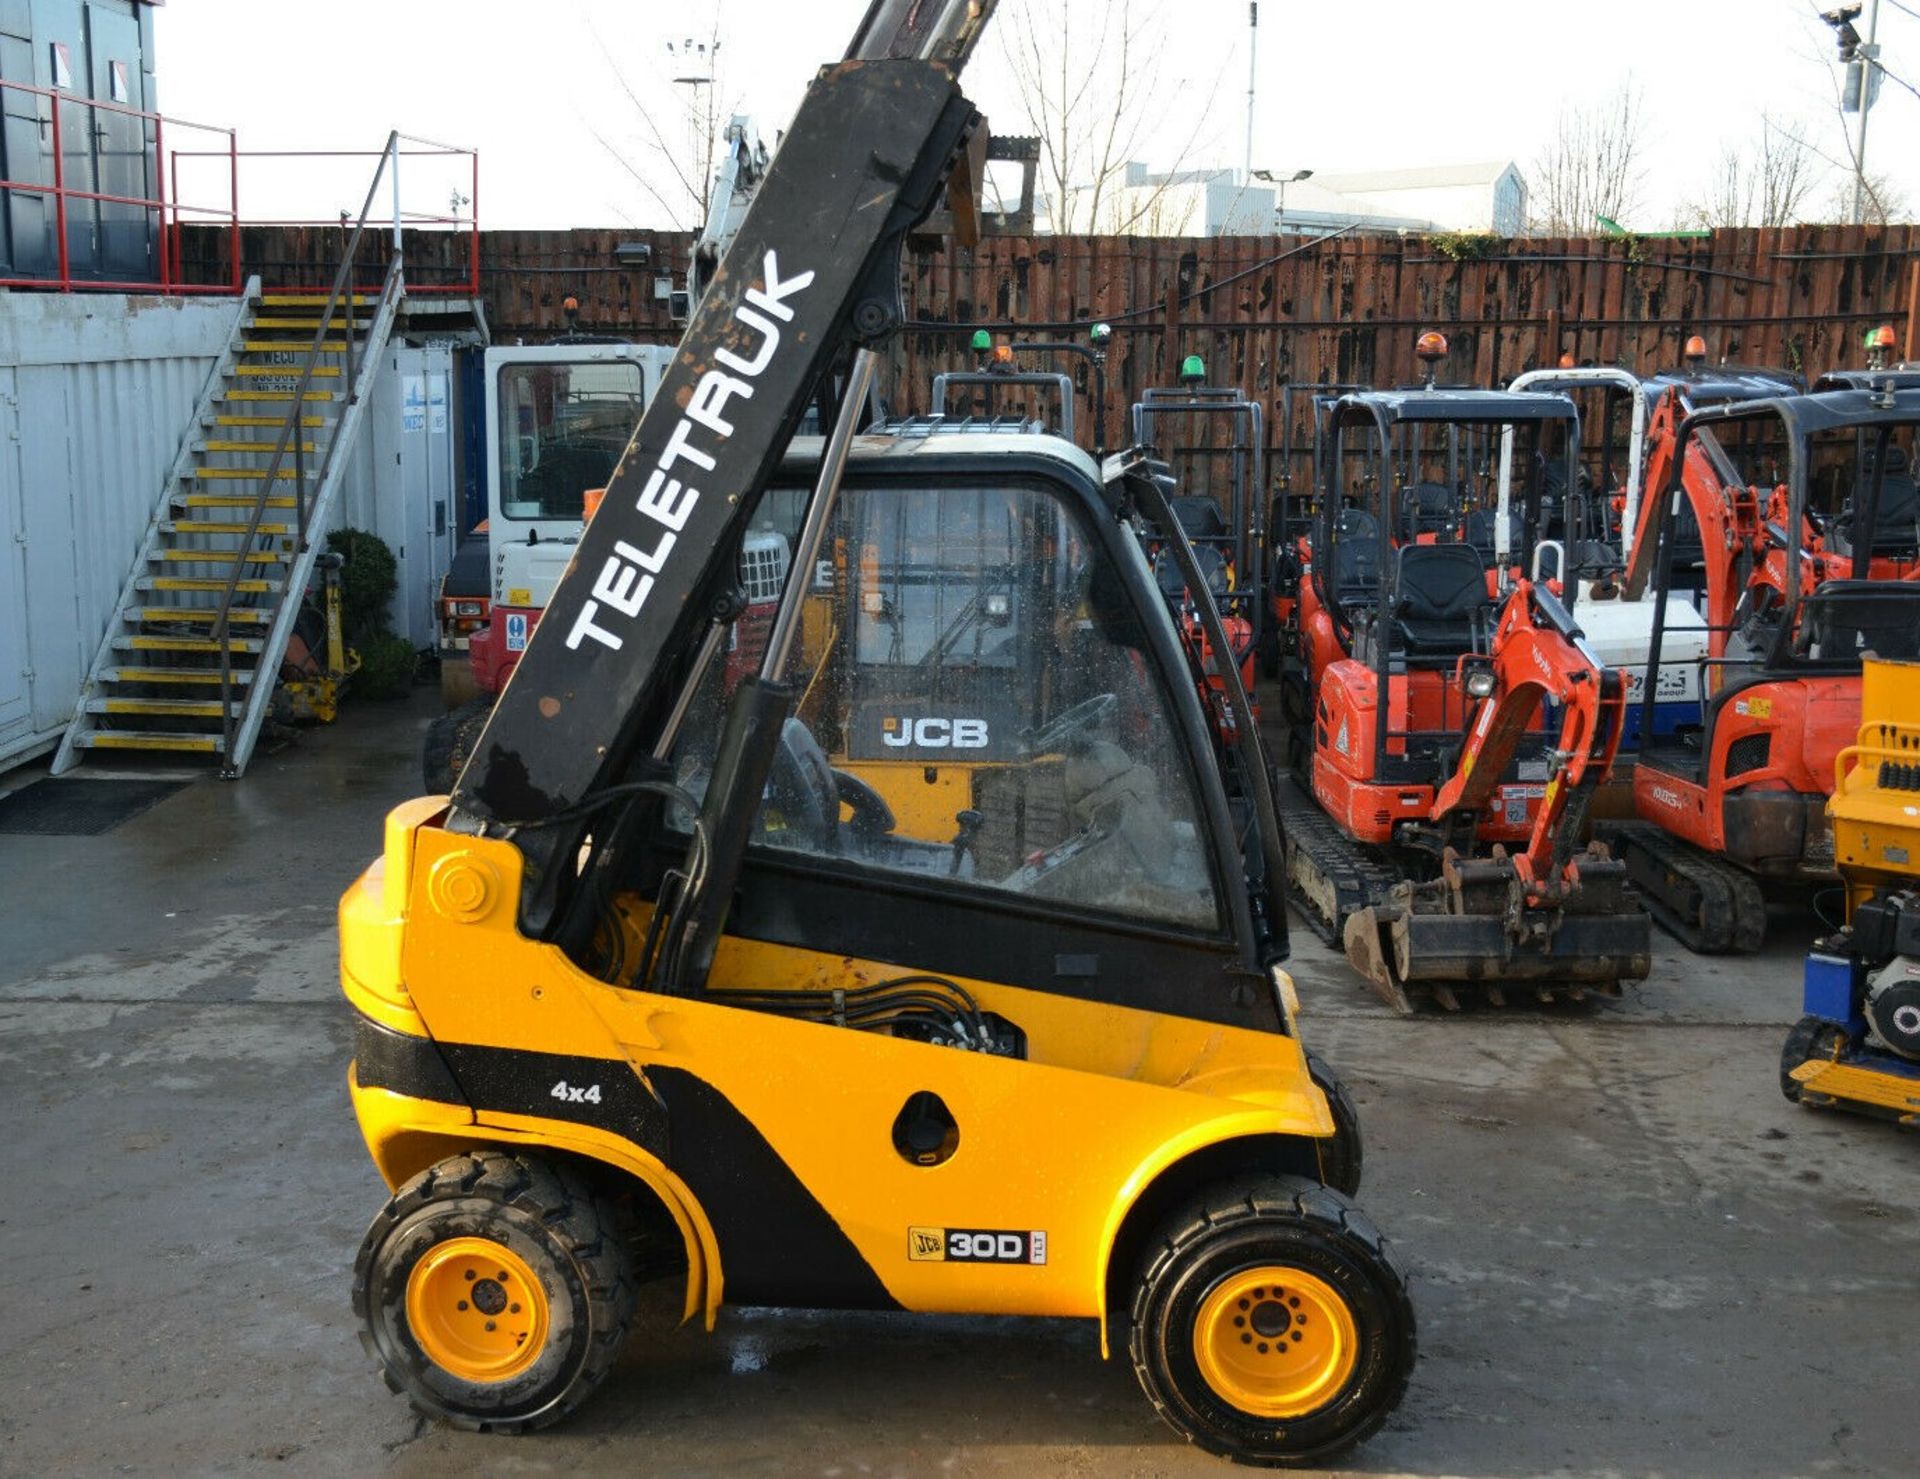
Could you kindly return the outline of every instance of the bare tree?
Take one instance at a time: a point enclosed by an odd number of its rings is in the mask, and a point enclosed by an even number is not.
[[[1864,224],[1879,226],[1909,219],[1912,213],[1907,195],[1887,174],[1869,170],[1864,179]],[[1850,170],[1834,184],[1824,215],[1828,221],[1847,222],[1852,221],[1854,180]]]
[[[1689,223],[1710,227],[1760,226],[1781,227],[1794,223],[1816,182],[1815,153],[1808,143],[1803,124],[1782,124],[1763,111],[1759,138],[1747,144],[1724,146],[1710,178],[1688,217]]]
[[[596,139],[646,197],[665,213],[674,228],[698,227],[710,213],[715,155],[731,111],[721,61],[723,34],[720,8],[716,6],[705,34],[670,38],[645,81],[637,87],[595,27],[595,41],[629,109],[634,128],[625,140],[595,130]]]
[[[1162,61],[1168,53],[1167,7],[1137,0],[1116,0],[1095,6],[1058,6],[1049,0],[1021,0],[1001,13],[996,29],[1028,130],[1040,138],[1042,179],[1049,223],[1056,235],[1088,230],[1121,233],[1142,229],[1167,216],[1165,207],[1179,167],[1212,120],[1216,89],[1161,86]],[[1127,166],[1151,143],[1162,146],[1171,135],[1177,154],[1169,169],[1144,184],[1127,185]],[[1175,109],[1192,109],[1192,118],[1176,117]]]
[[[1640,203],[1644,177],[1645,124],[1643,95],[1630,80],[1599,103],[1564,106],[1548,144],[1535,162],[1528,183],[1531,228],[1544,233],[1585,235],[1597,230],[1600,216],[1616,222],[1633,213]]]

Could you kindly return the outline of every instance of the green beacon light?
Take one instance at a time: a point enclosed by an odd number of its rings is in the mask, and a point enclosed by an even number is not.
[[[1089,338],[1091,343],[1097,347],[1105,346],[1111,340],[1112,330],[1110,324],[1103,322],[1095,322],[1089,328]]]
[[[991,332],[983,328],[975,331],[972,337],[971,344],[972,350],[976,353],[982,354],[990,352],[993,347],[993,341]]]
[[[1205,382],[1206,372],[1202,357],[1197,354],[1189,354],[1183,361],[1180,372],[1180,378],[1183,383],[1196,385]]]

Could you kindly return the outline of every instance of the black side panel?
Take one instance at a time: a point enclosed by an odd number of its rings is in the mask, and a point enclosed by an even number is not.
[[[443,1042],[437,1045],[468,1103],[481,1113],[489,1110],[572,1121],[617,1134],[664,1161],[671,1156],[667,1110],[628,1061]]]
[[[713,1226],[720,1246],[727,1303],[890,1310],[901,1308],[850,1240],[753,1125],[713,1086],[682,1070],[654,1066],[648,1074],[673,1118],[673,1168],[690,1187]]]
[[[434,1041],[394,1031],[363,1016],[356,1016],[353,1029],[355,1078],[362,1087],[383,1089],[413,1098],[442,1103],[463,1104],[467,1102]]]

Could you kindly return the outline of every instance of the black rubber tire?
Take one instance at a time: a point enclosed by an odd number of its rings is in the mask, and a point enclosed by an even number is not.
[[[480,1150],[440,1162],[404,1184],[373,1220],[355,1262],[352,1303],[365,1349],[379,1362],[387,1385],[423,1414],[469,1431],[513,1433],[544,1427],[563,1419],[591,1395],[616,1361],[627,1336],[636,1303],[627,1220],[615,1203],[599,1196],[574,1172],[531,1155]],[[405,1295],[409,1274],[424,1252],[444,1239],[477,1235],[503,1243],[534,1268],[550,1303],[548,1333],[542,1356],[527,1370],[506,1380],[480,1384],[457,1377],[427,1358],[407,1325]]]
[[[1304,1054],[1310,1077],[1326,1096],[1335,1121],[1336,1133],[1332,1140],[1319,1142],[1322,1179],[1329,1186],[1348,1197],[1357,1196],[1362,1177],[1364,1161],[1364,1145],[1357,1107],[1338,1074],[1318,1055],[1309,1050]]]
[[[1131,1301],[1130,1355],[1141,1386],[1163,1419],[1198,1448],[1236,1461],[1265,1467],[1322,1465],[1374,1433],[1404,1397],[1417,1353],[1415,1319],[1405,1280],[1378,1231],[1347,1197],[1302,1178],[1274,1175],[1231,1181],[1200,1196],[1164,1223],[1145,1251]],[[1208,1291],[1222,1279],[1248,1267],[1276,1262],[1310,1271],[1340,1291],[1359,1331],[1359,1358],[1352,1377],[1331,1401],[1303,1417],[1282,1420],[1254,1417],[1224,1402],[1207,1383],[1193,1354],[1193,1323]]]
[[[1791,1076],[1791,1070],[1816,1057],[1832,1057],[1845,1048],[1848,1041],[1847,1034],[1837,1025],[1819,1017],[1803,1016],[1795,1024],[1784,1043],[1780,1063],[1780,1087],[1785,1098],[1794,1103],[1801,1103],[1801,1086]]]
[[[482,697],[438,716],[429,725],[422,752],[423,779],[428,794],[450,793],[492,713],[493,699]]]

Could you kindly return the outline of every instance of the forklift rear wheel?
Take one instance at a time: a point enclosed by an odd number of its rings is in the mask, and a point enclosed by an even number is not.
[[[1201,1196],[1165,1224],[1147,1252],[1132,1296],[1130,1352],[1140,1384],[1163,1418],[1198,1447],[1242,1463],[1275,1466],[1322,1464],[1375,1432],[1405,1394],[1416,1352],[1414,1316],[1404,1280],[1377,1231],[1346,1196],[1298,1177],[1269,1176],[1228,1183]]]
[[[1848,1044],[1847,1034],[1836,1024],[1818,1017],[1802,1016],[1795,1025],[1783,1046],[1780,1068],[1780,1086],[1783,1094],[1790,1102],[1799,1103],[1802,1096],[1801,1085],[1792,1078],[1792,1070],[1815,1058],[1836,1059]]]
[[[1310,1078],[1326,1097],[1335,1123],[1335,1133],[1332,1139],[1320,1142],[1322,1177],[1327,1185],[1349,1197],[1357,1195],[1363,1171],[1364,1147],[1357,1108],[1337,1073],[1315,1053],[1307,1050],[1305,1057]]]
[[[479,1150],[441,1162],[405,1183],[373,1221],[356,1261],[353,1306],[363,1323],[362,1343],[381,1365],[387,1384],[425,1414],[474,1431],[516,1432],[551,1424],[575,1409],[602,1382],[625,1341],[634,1305],[630,1258],[617,1207],[598,1196],[572,1172],[529,1156]]]

